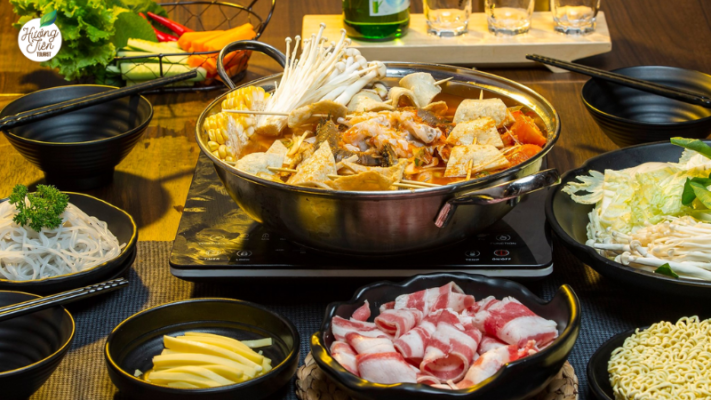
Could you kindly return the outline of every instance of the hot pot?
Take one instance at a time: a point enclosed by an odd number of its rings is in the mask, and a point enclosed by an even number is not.
[[[469,69],[437,64],[386,62],[387,72],[386,84],[393,86],[405,75],[416,72],[428,72],[437,80],[453,78],[442,90],[446,93],[467,98],[478,98],[482,88],[489,95],[501,97],[508,106],[521,105],[537,114],[537,121],[548,131],[548,142],[540,153],[523,163],[496,174],[460,183],[425,189],[371,192],[337,191],[293,186],[270,181],[239,171],[214,157],[206,147],[207,140],[203,125],[207,117],[220,111],[220,105],[227,93],[216,98],[201,114],[196,125],[196,138],[201,149],[214,163],[217,174],[231,197],[250,217],[295,242],[305,246],[328,252],[364,256],[396,255],[431,249],[456,242],[484,230],[504,216],[528,193],[557,184],[560,178],[556,170],[541,171],[542,161],[558,139],[561,125],[557,112],[547,100],[529,88],[505,78]],[[267,91],[273,91],[282,74],[265,77],[237,87],[224,72],[221,61],[225,54],[237,50],[251,50],[263,52],[284,66],[285,56],[273,47],[256,41],[240,41],[226,46],[220,55],[218,69],[223,80],[232,90],[251,85],[263,87]]]

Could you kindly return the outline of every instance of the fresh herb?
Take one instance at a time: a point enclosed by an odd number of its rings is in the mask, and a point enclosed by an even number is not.
[[[665,263],[656,269],[654,272],[663,275],[678,279],[680,275],[678,275],[673,271],[668,263]]]
[[[415,165],[419,167],[421,163],[421,162],[419,158],[415,158],[414,161]]]
[[[711,158],[711,147],[702,141],[698,139],[690,139],[678,137],[673,137],[675,138],[671,138],[671,143],[675,145],[683,147],[688,149],[693,150],[703,155],[708,158]]]
[[[17,184],[13,189],[12,193],[9,197],[9,202],[16,207],[18,213],[13,217],[13,221],[21,226],[29,225],[29,227],[38,232],[44,227],[51,229],[57,228],[62,222],[61,213],[67,208],[69,197],[53,186],[43,185],[38,185],[36,193],[28,193],[28,189],[26,186]]]

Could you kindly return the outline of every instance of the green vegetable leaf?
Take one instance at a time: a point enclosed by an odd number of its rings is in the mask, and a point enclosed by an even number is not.
[[[700,184],[704,189],[709,186],[711,186],[711,178],[687,178],[683,188],[682,197],[682,205],[689,206],[697,197],[696,193],[694,189],[691,184],[696,183]]]
[[[702,184],[693,180],[689,184],[693,190],[695,194],[697,199],[706,207],[711,209],[711,192]]]
[[[157,37],[149,22],[133,12],[125,8],[118,7],[114,7],[114,12],[117,16],[115,23],[114,22],[115,31],[112,42],[116,48],[121,48],[126,46],[129,38],[140,39],[155,42],[157,42]]]
[[[67,208],[69,197],[53,186],[41,185],[37,185],[37,192],[33,193],[28,193],[27,187],[23,185],[16,185],[13,189],[12,193],[9,198],[9,202],[16,207],[18,213],[13,217],[13,221],[21,226],[27,225],[34,230],[38,232],[44,227],[51,229],[57,228],[62,222],[61,214]]]
[[[678,279],[680,275],[678,275],[673,271],[668,263],[665,263],[656,269],[654,272],[663,275]]]
[[[693,150],[703,155],[708,158],[711,158],[711,147],[706,144],[702,141],[697,139],[690,139],[678,137],[673,137],[675,138],[671,138],[671,143],[675,145],[683,147],[688,149]]]
[[[129,10],[138,15],[138,13],[145,13],[149,12],[166,17],[168,17],[168,15],[164,8],[155,2],[151,0],[106,0],[109,7],[121,7]]]
[[[40,28],[54,24],[57,18],[57,12],[56,10],[52,10],[52,11],[42,16],[40,20]]]

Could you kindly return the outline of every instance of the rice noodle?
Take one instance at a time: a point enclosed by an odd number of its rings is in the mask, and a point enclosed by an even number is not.
[[[15,206],[6,201],[0,204],[0,278],[19,281],[41,279],[83,271],[112,259],[119,255],[125,244],[119,244],[118,239],[109,231],[107,223],[88,215],[70,203],[62,214],[63,223],[56,229],[43,228],[39,233],[27,226],[21,227],[11,220],[17,212]]]

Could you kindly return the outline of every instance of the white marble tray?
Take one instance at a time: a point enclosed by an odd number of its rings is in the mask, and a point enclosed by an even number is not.
[[[458,37],[447,37],[441,38],[427,33],[426,21],[423,14],[411,14],[410,26],[407,34],[402,38],[385,42],[370,42],[353,40],[353,46],[357,47],[368,60],[424,62],[446,64],[457,64],[479,66],[512,66],[530,64],[534,62],[525,59],[525,55],[533,53],[569,61],[604,53],[611,51],[612,45],[604,13],[600,12],[597,17],[597,24],[595,32],[581,36],[566,35],[555,31],[551,12],[535,12],[530,31],[526,34],[511,37],[494,35],[488,31],[485,13],[473,13],[470,18],[469,33]],[[327,24],[325,35],[332,40],[338,38],[343,25],[341,15],[306,15],[303,19],[302,36],[306,37],[318,31],[321,21]],[[554,72],[567,72],[556,68],[551,67]]]

